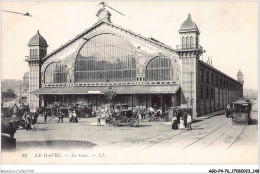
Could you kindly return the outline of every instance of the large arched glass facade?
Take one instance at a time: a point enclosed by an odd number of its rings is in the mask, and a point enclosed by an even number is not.
[[[173,76],[173,68],[171,62],[171,60],[165,57],[157,57],[153,59],[148,63],[146,70],[146,81],[170,81],[174,79]]]
[[[51,64],[46,68],[45,73],[45,84],[62,83],[67,83],[67,75],[68,73],[66,69],[63,64],[57,63],[53,63]]]
[[[117,36],[112,34],[102,34],[94,37],[87,41],[78,53],[75,66],[75,83],[101,82],[121,82],[136,81],[136,61],[131,47],[128,42]]]

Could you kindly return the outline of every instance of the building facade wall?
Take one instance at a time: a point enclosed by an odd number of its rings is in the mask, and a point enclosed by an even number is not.
[[[217,70],[211,66],[199,60],[198,66],[197,70],[199,75],[197,89],[197,96],[198,94],[197,101],[197,106],[198,104],[197,111],[198,115],[204,115],[209,113],[218,111],[226,108],[227,104],[232,102],[241,97],[242,97],[242,94],[243,84],[232,78]]]

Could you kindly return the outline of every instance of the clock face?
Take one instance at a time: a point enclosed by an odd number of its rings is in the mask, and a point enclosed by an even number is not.
[[[99,14],[99,18],[102,19],[106,17],[106,12],[105,11],[101,11]]]

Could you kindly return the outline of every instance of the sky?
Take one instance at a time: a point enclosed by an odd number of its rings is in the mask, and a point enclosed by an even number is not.
[[[185,21],[190,12],[192,19],[200,29],[200,44],[206,51],[203,56],[203,60],[206,61],[207,57],[212,57],[214,67],[225,73],[233,78],[237,79],[236,75],[240,68],[244,76],[244,88],[257,89],[258,79],[258,25],[257,2],[108,2],[108,5],[126,15],[122,16],[114,11],[108,9],[112,15],[111,18],[112,23],[123,27],[129,29],[146,37],[152,37],[174,48],[180,44],[180,36],[178,32],[182,23]],[[28,43],[31,37],[39,30],[41,35],[45,38],[49,46],[47,52],[49,53],[77,35],[97,22],[97,18],[96,13],[101,6],[98,6],[99,2],[2,2],[2,10],[14,11],[24,13],[28,12],[33,16],[31,17],[8,13],[2,11],[2,51],[1,55],[2,64],[1,71],[2,79],[22,79],[24,73],[30,70],[26,61],[24,57],[29,55]]]

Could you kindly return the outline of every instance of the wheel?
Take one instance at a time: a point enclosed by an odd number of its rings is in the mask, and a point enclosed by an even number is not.
[[[127,121],[127,126],[130,127],[131,127],[132,123],[131,124],[131,119],[130,117]]]
[[[139,120],[137,118],[135,121],[136,126],[139,126]]]
[[[112,126],[118,126],[120,123],[120,121],[114,118],[113,117],[112,124],[111,122]]]
[[[121,120],[116,120],[116,126],[119,126],[121,122],[119,121]]]
[[[128,125],[132,127],[135,127],[136,126],[136,122],[134,118],[129,118],[127,122]]]

